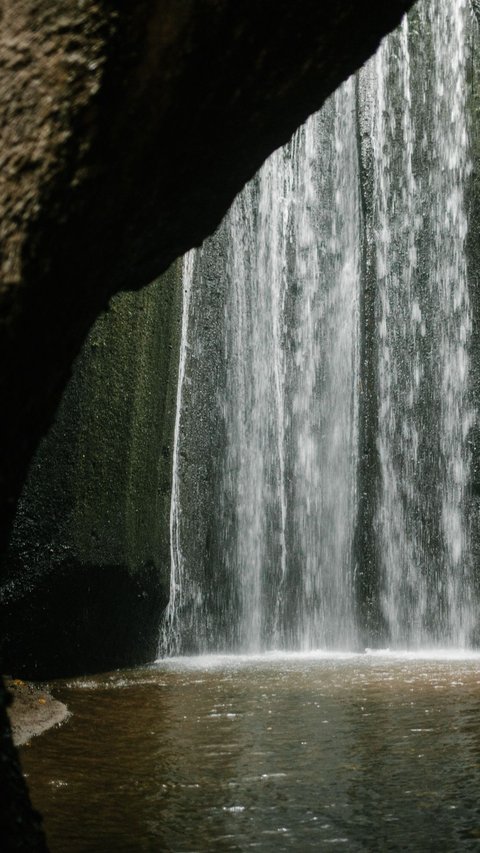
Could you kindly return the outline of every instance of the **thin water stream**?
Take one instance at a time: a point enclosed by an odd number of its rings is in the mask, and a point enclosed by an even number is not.
[[[259,850],[437,851],[477,850],[480,843],[480,657],[443,657],[376,655],[281,655],[172,659],[145,669],[55,684],[55,694],[68,704],[74,716],[60,729],[46,734],[21,751],[34,803],[43,812],[51,853],[108,853],[114,851],[171,851],[175,853]]]

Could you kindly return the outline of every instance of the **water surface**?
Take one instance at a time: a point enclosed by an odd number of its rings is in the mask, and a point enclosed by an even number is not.
[[[53,730],[21,750],[35,805],[43,812],[51,851],[122,851],[331,850],[475,850],[480,848],[480,657],[436,654],[425,658],[380,654],[323,656],[318,654],[282,656],[186,658],[160,662],[153,667],[54,684],[55,694],[68,704],[74,716],[60,730]]]

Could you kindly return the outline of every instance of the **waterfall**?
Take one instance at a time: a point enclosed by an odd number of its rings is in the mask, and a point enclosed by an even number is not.
[[[356,643],[353,546],[356,518],[359,366],[358,362],[361,223],[354,81],[349,80],[325,106],[322,112],[297,133],[294,143],[294,209],[292,213],[293,262],[289,277],[296,289],[291,366],[289,380],[292,402],[290,441],[292,449],[292,483],[290,495],[292,559],[289,595],[296,600],[296,609],[288,614],[290,644],[306,648],[319,647],[348,648]]]
[[[473,604],[466,499],[470,470],[468,436],[474,420],[469,394],[469,342],[471,327],[465,244],[467,232],[465,190],[470,168],[467,108],[466,27],[471,15],[467,1],[453,4],[424,2],[382,46],[375,60],[374,80],[377,96],[372,132],[375,146],[374,182],[378,296],[377,310],[379,351],[378,374],[379,396],[378,441],[381,477],[377,511],[383,610],[390,642],[416,646],[435,643],[462,645],[468,643],[473,626]]]
[[[476,595],[467,507],[471,465],[470,434],[475,422],[470,365],[471,316],[466,246],[468,181],[471,170],[467,69],[472,22],[468,1],[423,0],[381,47],[376,56],[299,129],[289,144],[274,153],[237,198],[217,233],[184,260],[184,314],[175,433],[171,521],[171,597],[162,628],[161,652],[260,651],[267,649],[353,649],[365,642],[415,647],[436,644],[463,646],[472,643]]]
[[[228,220],[228,261],[230,285],[226,300],[227,379],[222,398],[227,438],[225,460],[222,473],[222,490],[227,504],[232,507],[233,515],[229,538],[224,544],[229,574],[236,577],[238,598],[236,643],[241,649],[258,650],[276,633],[278,618],[278,595],[286,574],[286,447],[285,354],[284,349],[288,207],[290,198],[290,170],[282,152],[277,152],[262,169],[255,187],[250,187],[234,205]]]

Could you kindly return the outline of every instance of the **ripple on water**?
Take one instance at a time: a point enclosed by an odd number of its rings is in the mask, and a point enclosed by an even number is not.
[[[480,656],[397,654],[383,652],[363,655],[267,655],[250,658],[221,657],[163,661],[145,669],[58,683],[54,690],[74,713],[67,725],[38,739],[21,752],[35,804],[44,813],[51,851],[164,850],[180,851],[241,850],[256,846],[263,851],[323,849],[342,844],[350,850],[469,849],[479,836],[480,764]]]

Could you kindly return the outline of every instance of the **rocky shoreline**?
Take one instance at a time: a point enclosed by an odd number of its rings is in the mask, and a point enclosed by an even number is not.
[[[10,679],[6,678],[6,686],[12,701],[7,710],[12,731],[13,742],[17,747],[27,744],[31,738],[45,732],[52,727],[64,722],[70,715],[67,706],[53,697],[45,686],[22,681],[18,679]]]

